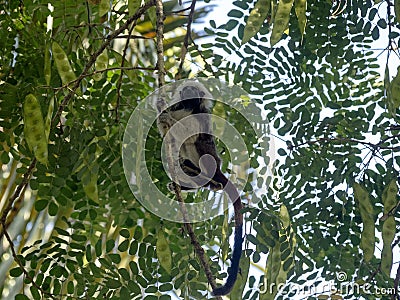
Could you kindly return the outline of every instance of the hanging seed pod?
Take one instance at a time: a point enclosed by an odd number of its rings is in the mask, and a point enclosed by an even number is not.
[[[390,85],[391,95],[391,99],[393,106],[394,110],[395,110],[400,107],[400,66],[397,70],[397,74],[393,79]]]
[[[396,230],[396,222],[394,218],[394,216],[389,216],[384,222],[382,230],[383,247],[381,257],[381,269],[383,273],[390,277],[390,274],[393,262],[393,253],[392,248],[391,246],[395,236]]]
[[[382,202],[384,206],[384,214],[388,214],[397,204],[397,199],[398,187],[396,181],[396,179],[392,179],[390,183],[386,186],[382,194]]]
[[[400,23],[400,0],[394,0],[394,5],[395,15],[398,23]]]
[[[253,9],[252,9],[248,18],[245,26],[244,31],[242,42],[242,45],[246,43],[253,37],[258,33],[261,27],[268,15],[270,11],[271,3],[270,5],[271,0],[258,0],[255,5]]]
[[[99,16],[101,17],[108,13],[108,12],[110,8],[110,1],[108,0],[101,0],[99,6]]]
[[[71,83],[72,81],[76,80],[76,76],[71,66],[66,54],[59,44],[55,42],[53,42],[52,47],[53,56],[56,66],[58,72],[60,77],[63,84],[63,85],[67,85]],[[81,94],[81,92],[78,88],[77,93],[77,94]]]
[[[306,26],[307,19],[306,17],[307,1],[305,0],[295,0],[295,10],[298,21],[300,31],[303,41],[303,38]]]
[[[161,265],[169,275],[171,273],[172,263],[171,251],[162,229],[161,228],[158,232],[156,245],[156,249],[157,257]]]
[[[48,145],[46,136],[45,131],[45,127],[42,114],[40,105],[38,99],[32,94],[30,94],[25,97],[25,100],[23,106],[24,130],[24,134],[29,148],[34,154],[37,160],[43,164],[47,165],[48,153]]]
[[[93,201],[97,203],[99,203],[98,190],[97,179],[98,181],[98,166],[96,162],[91,162],[90,166],[86,166],[88,167],[87,169],[82,176],[82,182],[84,191],[87,197]]]
[[[128,10],[129,16],[131,16],[135,14],[140,7],[141,3],[141,0],[128,0]]]
[[[389,215],[383,224],[382,231],[383,247],[381,257],[381,268],[382,272],[388,276],[390,276],[390,274],[393,262],[393,257],[392,244],[395,236],[396,230],[396,223],[395,219],[393,215]],[[390,213],[397,204],[397,200],[398,188],[397,184],[396,179],[392,179],[391,181],[385,188],[382,195],[382,201],[384,205],[384,214],[386,215],[390,214]]]
[[[373,210],[368,191],[364,187],[357,183],[353,185],[354,192],[354,196],[358,204],[363,224],[363,230],[361,234],[361,240],[360,247],[363,251],[364,257],[367,262],[371,260],[374,256],[375,242],[375,224]]]
[[[294,0],[280,0],[278,4],[277,10],[273,23],[273,27],[271,36],[270,40],[271,46],[272,47],[280,40],[284,32],[288,27],[289,20],[290,16],[290,12],[293,5]]]
[[[107,49],[105,49],[97,58],[95,63],[95,67],[96,71],[98,71],[105,70],[107,67],[109,62]],[[93,75],[93,79],[97,81],[101,80],[103,76],[103,73],[97,73]]]

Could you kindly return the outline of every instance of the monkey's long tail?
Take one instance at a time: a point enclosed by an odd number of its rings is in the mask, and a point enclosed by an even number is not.
[[[242,203],[239,195],[237,190],[229,180],[227,183],[226,190],[231,200],[234,199],[233,204],[234,206],[235,222],[234,245],[231,260],[231,266],[228,273],[228,277],[225,284],[223,286],[216,288],[212,291],[212,295],[217,296],[228,295],[231,291],[237,278],[239,270],[239,264],[241,256],[242,251],[243,235],[243,216],[241,212],[242,207]]]

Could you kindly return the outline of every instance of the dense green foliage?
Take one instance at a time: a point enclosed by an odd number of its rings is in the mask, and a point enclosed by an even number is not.
[[[258,204],[245,208],[247,224],[246,247],[241,264],[244,276],[251,260],[250,275],[239,280],[231,299],[293,299],[289,285],[317,288],[305,296],[311,299],[373,298],[399,284],[399,210],[399,197],[396,183],[400,170],[400,113],[395,78],[400,62],[398,48],[400,33],[398,1],[329,1],[307,0],[305,33],[300,29],[295,7],[291,8],[288,29],[272,48],[270,42],[276,8],[280,1],[259,1],[271,5],[269,12],[259,14],[265,19],[259,27],[253,18],[247,26],[260,31],[242,44],[248,16],[257,1],[234,1],[223,25],[219,20],[206,20],[216,1],[197,2],[193,21],[176,1],[165,2],[164,56],[167,82],[186,76],[214,77],[239,85],[252,96],[252,101],[265,109],[277,146],[277,164],[271,185]],[[144,98],[157,88],[157,56],[154,3],[139,8],[139,1],[119,1],[76,0],[54,1],[0,1],[0,207],[1,211],[0,282],[2,299],[147,299],[205,298],[209,288],[205,274],[181,225],[163,220],[145,210],[134,198],[125,179],[121,157],[122,136],[130,114]],[[211,270],[222,281],[226,274],[220,263],[230,250],[228,216],[224,215],[192,225],[210,260]],[[146,160],[161,190],[169,180],[160,170],[160,136],[153,127],[146,142]],[[264,170],[258,170],[260,158],[254,137],[236,113],[221,107],[220,113],[236,126],[251,151],[251,167],[263,175]],[[371,284],[371,295],[349,288],[336,294],[318,288],[330,281],[338,290],[343,283]],[[183,68],[179,68],[186,24],[194,21]],[[259,294],[266,280],[268,284],[287,283],[278,295],[276,288],[266,294]],[[245,187],[248,192],[266,186],[263,178]],[[209,191],[188,195],[188,201],[200,201]],[[352,190],[357,182],[363,196],[356,200]],[[366,235],[362,228],[375,229],[376,238]],[[25,99],[41,104],[26,110]],[[394,254],[392,261],[387,258],[391,246]],[[230,157],[221,150],[224,161]],[[40,114],[43,124],[35,122]],[[383,240],[385,252],[381,258]]]

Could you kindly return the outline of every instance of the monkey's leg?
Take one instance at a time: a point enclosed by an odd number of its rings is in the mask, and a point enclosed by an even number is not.
[[[189,160],[187,159],[180,158],[179,160],[180,166],[182,170],[187,176],[192,177],[199,176],[197,175],[201,174],[201,170],[194,164]],[[185,191],[189,190],[193,190],[199,188],[194,181],[190,184],[191,183],[186,183],[178,178],[179,184],[181,186],[181,190],[185,190]],[[174,183],[170,181],[167,186],[168,189],[173,192],[174,190]]]

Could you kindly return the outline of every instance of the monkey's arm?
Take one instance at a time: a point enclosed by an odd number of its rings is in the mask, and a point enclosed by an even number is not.
[[[158,129],[162,136],[166,136],[165,135],[167,132],[173,125],[176,122],[172,117],[168,111],[164,111],[158,116],[157,123]]]
[[[227,182],[227,178],[223,174],[220,169],[221,161],[220,157],[218,155],[217,150],[213,136],[205,133],[201,133],[195,143],[195,145],[200,157],[204,155],[212,156],[202,161],[204,165],[205,162],[205,165],[201,166],[205,173],[211,180],[207,185],[213,190],[220,190],[225,186]],[[208,170],[214,170],[214,173],[207,173]]]

